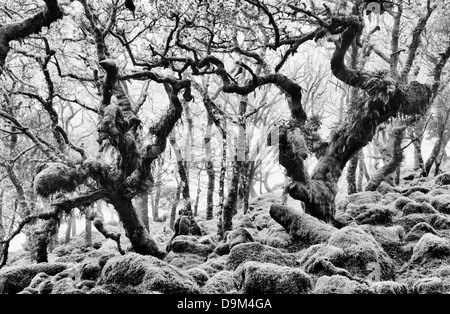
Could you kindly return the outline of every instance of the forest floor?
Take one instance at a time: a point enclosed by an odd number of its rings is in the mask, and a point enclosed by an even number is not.
[[[291,294],[307,293],[316,294],[345,293],[350,294],[450,293],[450,173],[445,173],[435,178],[415,179],[403,175],[401,186],[393,187],[383,183],[376,192],[363,192],[348,196],[340,193],[336,201],[337,208],[336,219],[340,226],[335,228],[303,213],[298,201],[290,200],[287,205],[296,209],[286,229],[271,217],[272,204],[280,204],[280,193],[265,194],[251,200],[249,213],[238,213],[233,220],[233,229],[222,242],[217,237],[217,218],[209,221],[196,217],[204,236],[181,235],[174,239],[171,252],[162,260],[130,252],[121,256],[114,241],[105,239],[98,233],[93,231],[93,247],[85,247],[83,233],[75,237],[68,243],[58,246],[49,255],[49,263],[37,264],[30,262],[30,252],[21,250],[11,253],[8,263],[0,272],[0,293],[43,294],[76,293],[80,294],[199,293],[252,293]],[[151,222],[152,236],[163,251],[173,234],[166,223]],[[120,225],[109,224],[106,228],[122,232],[122,247],[130,245]]]

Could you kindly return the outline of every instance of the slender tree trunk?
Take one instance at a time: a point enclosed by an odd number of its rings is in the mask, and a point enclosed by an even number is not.
[[[450,139],[450,136],[449,136],[446,134],[442,144],[440,153],[438,155],[436,158],[435,163],[435,170],[434,175],[436,176],[440,174],[440,169],[442,161],[443,160],[446,153],[446,148]]]
[[[427,176],[428,176],[433,165],[436,161],[441,150],[441,148],[443,144],[445,135],[444,135],[446,128],[447,123],[450,116],[450,110],[447,110],[446,113],[445,118],[443,122],[441,122],[439,129],[437,142],[435,144],[430,155],[425,164],[425,171]]]
[[[154,190],[155,195],[153,200],[152,203],[152,213],[153,221],[157,221],[159,217],[159,205],[160,201],[161,191],[162,181],[161,183],[162,177],[162,166],[163,162],[162,158],[158,158],[156,180]]]
[[[194,216],[198,216],[198,209],[200,197],[201,191],[201,186],[200,188],[201,180],[201,175],[202,169],[200,169],[198,174],[197,181],[197,189],[196,198],[194,204],[193,214]]]
[[[71,228],[72,238],[76,236],[77,234],[76,217],[76,213],[74,208],[72,211],[72,216],[71,221],[72,225]]]
[[[211,146],[212,130],[213,120],[208,114],[208,121],[204,137],[205,152],[206,166],[206,170],[208,179],[207,188],[206,220],[211,220],[213,217],[213,209],[214,203],[213,203],[215,183],[215,176],[214,163],[213,165]]]
[[[67,227],[65,235],[65,244],[69,243],[71,239],[71,231],[73,222],[72,221],[74,218],[73,210],[72,210],[67,223]]]
[[[392,138],[387,148],[387,152],[388,156],[385,156],[385,165],[380,169],[377,172],[368,183],[365,190],[368,191],[375,191],[379,186],[387,177],[395,172],[397,168],[403,160],[403,151],[401,145],[403,140],[403,136],[405,127],[395,127],[392,132]]]
[[[414,149],[414,165],[413,169],[416,170],[421,170],[421,176],[426,176],[426,172],[425,165],[423,158],[421,146],[423,137],[416,133],[419,131],[413,128],[409,128],[408,131],[410,138],[411,138]]]
[[[236,148],[235,159],[232,166],[233,170],[228,191],[228,195],[223,209],[222,216],[222,229],[219,233],[223,236],[224,233],[232,229],[232,218],[237,212],[237,203],[238,197],[239,181],[242,165],[245,160],[246,140],[245,115],[247,108],[247,99],[241,99],[239,107],[239,128]]]
[[[181,191],[185,204],[183,214],[188,216],[192,214],[192,207],[190,195],[189,181],[185,165],[181,153],[181,151],[176,142],[175,136],[173,131],[170,138],[170,143],[173,149],[177,159],[177,163],[178,171],[180,177],[180,181],[182,185],[182,189]]]
[[[347,181],[347,191],[348,195],[351,195],[357,193],[356,177],[356,173],[359,160],[358,154],[356,154],[350,161],[347,170],[347,177],[346,175]]]
[[[85,246],[88,247],[92,247],[92,220],[87,217],[85,219]]]
[[[169,225],[170,229],[174,230],[174,226],[176,218],[177,213],[177,209],[180,198],[182,188],[182,184],[183,183],[179,182],[174,199],[174,201],[171,208]]]
[[[148,232],[150,229],[149,224],[148,205],[148,193],[143,193],[136,198],[136,205],[139,215],[140,218],[144,224],[145,228],[146,228]]]
[[[0,189],[0,241],[3,241],[6,235],[5,232],[5,230],[3,222],[3,204],[4,188]],[[0,244],[0,252],[3,248],[3,244]]]

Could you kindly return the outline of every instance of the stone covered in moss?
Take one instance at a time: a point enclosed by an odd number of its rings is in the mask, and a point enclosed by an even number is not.
[[[313,292],[315,294],[374,294],[371,288],[366,284],[361,283],[340,275],[335,275],[331,276],[323,276],[318,279],[316,283],[315,288]]]
[[[123,286],[129,286],[137,288],[144,291],[156,291],[167,294],[176,293],[190,294],[199,292],[199,288],[194,279],[184,271],[152,256],[144,256],[134,253],[129,253],[123,256],[111,258],[103,268],[99,283],[102,284],[115,284]]]
[[[247,294],[299,294],[309,292],[312,288],[312,280],[304,271],[299,268],[281,266],[269,263],[263,263],[250,261],[243,264],[237,269],[238,277],[241,279],[242,293]]]

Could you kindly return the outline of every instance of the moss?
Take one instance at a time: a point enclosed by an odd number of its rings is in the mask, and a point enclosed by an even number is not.
[[[262,243],[251,242],[253,243],[246,243],[237,245],[231,249],[230,253],[227,257],[226,268],[228,270],[234,270],[240,265],[245,262],[250,261],[266,262],[284,266],[294,266],[296,263],[296,259],[295,255],[283,252],[275,248],[261,244]]]
[[[76,290],[75,281],[69,278],[65,278],[60,280],[55,283],[52,290],[52,294],[63,294],[70,291],[75,290]]]
[[[450,218],[447,217],[447,216],[440,214],[435,214],[433,215],[428,215],[426,221],[434,228],[438,230],[449,229],[450,229]]]
[[[37,288],[39,294],[51,294],[53,290],[54,286],[54,282],[52,280],[48,279],[39,284]]]
[[[403,227],[406,233],[407,233],[417,224],[421,222],[427,222],[430,216],[429,215],[421,214],[413,214],[405,216],[399,218],[396,222],[399,225]]]
[[[254,262],[252,261],[244,264],[236,270],[237,274],[241,281],[242,293],[247,294],[300,294],[309,292],[312,288],[312,279],[304,271],[299,268],[275,265],[276,264]]]
[[[188,274],[193,277],[195,281],[198,285],[200,287],[204,286],[207,281],[208,281],[210,277],[206,271],[206,270],[196,267],[195,267],[188,270],[187,271]]]
[[[398,225],[387,227],[381,226],[363,225],[359,227],[367,233],[373,236],[376,241],[384,247],[384,245],[401,242],[406,236],[404,229]]]
[[[434,207],[427,203],[420,203],[413,201],[406,204],[403,208],[403,216],[406,216],[412,214],[437,214],[438,212]]]
[[[323,276],[318,279],[316,283],[314,291],[311,293],[318,294],[373,294],[373,292],[367,284],[363,284],[340,275],[335,275],[331,276]]]
[[[155,291],[163,293],[180,293],[187,294],[198,293],[199,289],[193,278],[184,271],[152,256],[144,256],[134,253],[129,253],[123,256],[110,259],[104,267],[99,282],[101,284],[115,284],[123,286],[132,286],[145,291]]]
[[[179,253],[169,252],[165,258],[164,261],[178,268],[187,270],[188,269],[195,267],[205,262],[206,257],[195,254],[187,253]]]
[[[294,240],[292,236],[287,233],[284,228],[280,225],[274,225],[259,231],[259,242],[266,245],[271,246],[276,248],[289,250],[293,245]]]
[[[229,254],[230,250],[230,248],[229,243],[221,243],[215,248],[214,253],[218,255],[219,256],[225,255]]]
[[[391,185],[385,182],[381,182],[380,186],[375,190],[383,195],[387,195],[386,194],[395,192],[395,188]]]
[[[395,208],[399,210],[403,210],[403,209],[409,202],[413,202],[412,201],[410,198],[406,197],[399,197],[395,202]]]
[[[413,288],[413,292],[417,294],[441,294],[445,293],[445,288],[443,282],[440,278],[434,277],[430,277],[432,278],[426,278],[420,279],[414,283]]]
[[[175,253],[188,253],[197,255],[205,257],[212,253],[215,247],[211,245],[202,244],[198,243],[198,239],[194,236],[177,236],[172,242],[172,251]]]
[[[324,244],[317,244],[319,245],[314,245],[308,248],[301,258],[300,257],[299,263],[304,270],[308,273],[319,275],[330,275],[339,274],[347,276],[351,276],[349,272],[341,267],[346,259],[346,256],[343,250],[340,248]]]
[[[254,240],[252,236],[246,229],[242,228],[238,228],[233,230],[229,233],[227,237],[227,241],[229,244],[230,251],[234,246],[244,243],[247,243],[254,242]]]
[[[35,177],[34,182],[34,187],[37,194],[43,197],[48,197],[53,194],[60,191],[65,192],[71,192],[75,190],[77,186],[83,182],[84,178],[82,174],[78,171],[63,164],[59,163],[47,163],[44,169],[39,172]]]
[[[450,258],[450,245],[448,240],[439,237],[430,233],[427,233],[421,237],[415,246],[413,250],[413,254],[411,258],[411,263],[432,262],[429,260],[436,259]]]
[[[203,294],[228,294],[237,293],[238,289],[236,278],[233,272],[224,270],[219,272],[210,278],[204,285],[201,290]]]
[[[390,280],[394,278],[394,267],[393,262],[374,238],[359,228],[348,226],[338,231],[332,235],[328,242],[328,244],[342,249],[345,254],[345,260],[343,263],[343,267],[355,276],[365,277],[369,274],[367,266],[374,263],[379,266],[380,276],[380,280]]]
[[[93,264],[87,263],[89,264],[85,264],[82,266],[80,279],[83,280],[97,280],[99,277],[101,273],[102,268],[97,264]]]
[[[437,231],[431,226],[427,223],[426,222],[422,222],[417,224],[408,232],[408,233],[405,239],[407,241],[416,241],[420,239],[424,234],[429,233],[436,235],[438,235]]]
[[[399,193],[395,192],[396,193],[388,193],[382,196],[381,201],[380,199],[380,204],[385,205],[390,205],[395,202],[400,198],[403,196]]]
[[[224,270],[226,267],[227,257],[225,256],[221,256],[219,257],[209,258],[207,261],[197,266],[200,268],[205,270],[211,276],[213,276],[220,271]]]
[[[431,199],[431,203],[434,208],[438,211],[445,214],[450,214],[450,201],[449,197],[450,195],[446,194],[444,195],[435,196]]]
[[[395,214],[394,210],[388,207],[376,205],[368,208],[367,211],[363,212],[355,217],[354,218],[359,224],[382,225],[391,225]]]
[[[95,287],[89,291],[89,294],[112,294],[112,293],[103,287]]]
[[[36,275],[40,273],[44,273],[51,276],[55,275],[67,269],[71,264],[49,263],[42,263],[40,264],[23,266],[6,269],[0,271],[0,294],[13,294],[17,293],[21,291],[30,284],[32,280]]]
[[[392,281],[383,281],[381,282],[377,282],[373,284],[372,284],[370,288],[377,294],[408,294],[408,290],[407,285]]]
[[[450,183],[450,173],[444,173],[435,178],[435,184],[438,185],[449,185]]]
[[[348,196],[347,199],[348,202],[356,205],[360,205],[372,203],[377,203],[381,200],[382,196],[382,194],[378,192],[366,191],[368,192],[361,192],[353,194]]]

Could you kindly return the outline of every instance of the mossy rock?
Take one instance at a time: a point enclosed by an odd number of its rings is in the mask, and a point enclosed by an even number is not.
[[[210,278],[201,289],[201,293],[206,294],[234,294],[238,292],[238,284],[234,272],[225,270],[222,270]]]
[[[412,264],[432,262],[433,258],[435,261],[436,259],[441,260],[450,258],[450,244],[448,240],[437,236],[431,233],[427,233],[421,237],[415,246],[413,250],[413,254],[411,258],[411,262]]]
[[[263,263],[250,261],[242,265],[236,270],[238,278],[241,280],[242,293],[247,294],[299,294],[308,293],[312,288],[312,278],[299,268],[281,266],[269,263]]]
[[[435,197],[431,198],[431,203],[434,208],[438,211],[445,214],[450,214],[450,195],[446,194],[445,195],[433,196]]]
[[[393,281],[380,281],[382,282],[377,282],[373,284],[372,284],[370,288],[374,291],[375,294],[406,294],[408,293],[408,289],[407,285]]]
[[[423,222],[416,224],[408,233],[405,239],[407,241],[418,241],[424,234],[429,233],[436,235],[438,235],[437,231],[431,226],[427,223],[426,222]]]
[[[254,242],[254,240],[251,234],[244,228],[236,228],[238,229],[233,229],[227,236],[227,241],[229,244],[230,251],[234,246],[244,243],[247,243]]]
[[[317,280],[313,294],[373,294],[373,290],[366,284],[361,283],[350,279],[344,276],[338,275],[334,275],[332,276],[322,276]]]
[[[209,255],[209,254],[213,252],[215,246],[206,244],[202,244],[198,242],[198,237],[182,235],[175,238],[172,242],[172,251],[175,253],[188,253],[197,255],[205,257]]]
[[[435,178],[435,184],[438,185],[449,185],[450,183],[450,173],[443,173]]]
[[[123,256],[110,259],[104,267],[100,278],[99,283],[104,285],[111,284],[115,284],[123,286],[129,286],[137,288],[143,291],[155,291],[167,294],[173,293],[194,294],[199,292],[199,288],[194,279],[184,271],[152,256],[144,256],[134,253],[129,253]]]
[[[444,294],[445,292],[445,288],[443,282],[440,278],[435,277],[432,277],[428,278],[423,278],[416,281],[413,286],[413,292],[417,294]]]
[[[361,224],[360,228],[367,233],[373,236],[376,241],[383,246],[403,241],[406,236],[403,226],[398,225],[386,227],[384,226],[362,225]]]
[[[370,274],[368,266],[373,265],[377,267],[377,276],[376,280],[390,280],[394,279],[395,271],[393,262],[383,249],[381,245],[374,239],[374,237],[363,231],[361,228],[349,226],[341,229],[332,235],[327,244],[342,249],[345,254],[345,261],[343,261],[343,268],[349,271],[352,275],[364,278]]]
[[[280,225],[273,225],[268,228],[263,229],[259,233],[259,237],[258,241],[264,244],[275,248],[288,250],[294,245],[294,241],[293,237],[286,232],[284,228]]]
[[[379,192],[375,191],[369,191],[365,192],[361,192],[357,193],[347,196],[347,200],[348,202],[356,205],[360,205],[372,203],[377,203],[381,200],[382,196],[383,195]]]
[[[200,287],[204,286],[205,284],[210,278],[209,274],[206,271],[206,270],[196,267],[192,268],[190,268],[187,272],[189,275],[193,277],[195,281],[198,285]]]
[[[415,201],[413,201],[406,204],[403,208],[403,216],[405,216],[413,214],[438,214],[438,212],[433,206],[428,203],[424,202],[425,203],[419,203]]]
[[[53,276],[65,270],[69,267],[71,267],[71,264],[51,263],[39,263],[41,264],[30,265],[18,267],[13,267],[8,269],[4,269],[0,271],[0,294],[15,294],[21,291],[28,286],[36,275],[40,273],[44,273],[50,276]]]
[[[395,223],[401,226],[402,226],[406,233],[408,233],[413,227],[419,223],[423,222],[427,222],[431,215],[419,214],[413,214],[405,216],[404,216],[397,219]]]
[[[237,267],[245,262],[250,261],[265,262],[272,263],[283,266],[294,266],[296,263],[296,256],[292,254],[285,253],[275,248],[261,244],[262,243],[253,242],[251,243],[245,243],[237,245],[231,249],[230,253],[227,257],[226,268],[228,270],[235,270]]]
[[[383,225],[387,226],[393,224],[393,219],[396,214],[394,210],[386,206],[378,205],[372,207],[368,207],[367,210],[356,216],[354,220],[358,222],[358,224]]]

